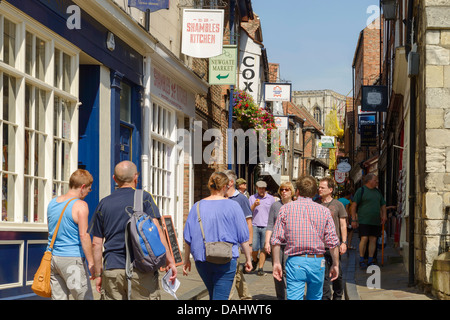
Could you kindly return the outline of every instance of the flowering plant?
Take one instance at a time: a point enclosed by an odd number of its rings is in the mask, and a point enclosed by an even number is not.
[[[235,90],[233,96],[233,110],[234,114],[244,130],[250,129],[261,130],[267,130],[269,144],[271,140],[271,130],[277,130],[275,123],[273,114],[261,107],[254,101],[252,96],[248,92],[241,90]],[[268,148],[279,157],[284,151],[284,147],[279,142],[277,150],[271,150],[275,148]],[[281,140],[279,136],[277,140]]]

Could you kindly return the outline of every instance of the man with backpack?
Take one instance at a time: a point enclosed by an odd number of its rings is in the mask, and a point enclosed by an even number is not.
[[[95,266],[96,289],[101,295],[101,300],[124,300],[128,299],[137,300],[160,300],[158,273],[158,267],[149,272],[144,272],[135,267],[132,273],[132,278],[128,279],[126,274],[127,254],[125,235],[128,223],[135,210],[135,197],[138,175],[136,165],[129,161],[123,161],[115,166],[113,178],[119,187],[112,194],[102,199],[96,208],[92,222],[91,233],[93,237],[93,247]],[[160,214],[151,194],[143,191],[142,212],[150,216],[151,220],[158,230],[160,243],[164,246],[166,254],[166,270],[172,270],[171,282],[175,281],[177,271],[173,257],[169,253],[169,248],[159,223]],[[131,280],[131,290],[128,289],[129,280]],[[131,260],[133,261],[134,257],[132,253]]]
[[[384,224],[387,219],[386,210],[386,203],[381,193],[377,188],[378,184],[378,177],[373,174],[367,174],[363,179],[364,186],[358,189],[354,196],[354,201],[351,206],[352,224],[353,230],[359,226],[360,245],[359,243],[360,262],[359,260],[360,267],[365,267],[374,264],[374,255],[377,243],[377,239],[381,234],[381,225]],[[364,257],[367,244],[369,244],[368,249],[368,260],[366,264]]]

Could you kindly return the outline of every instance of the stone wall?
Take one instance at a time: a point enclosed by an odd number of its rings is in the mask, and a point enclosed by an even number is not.
[[[418,42],[421,61],[421,73],[418,79],[418,136],[424,137],[425,146],[421,146],[421,141],[419,137],[418,154],[418,179],[424,178],[424,189],[419,187],[419,191],[423,191],[417,199],[419,213],[416,217],[416,235],[415,239],[416,257],[416,279],[426,287],[432,283],[432,270],[433,264],[438,255],[447,250],[450,237],[450,223],[449,219],[450,197],[450,0],[424,0],[418,2],[422,11],[418,29]]]

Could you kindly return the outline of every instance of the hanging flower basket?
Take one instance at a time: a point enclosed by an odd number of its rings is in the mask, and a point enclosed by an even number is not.
[[[279,148],[271,148],[271,130],[277,130],[275,123],[273,114],[269,113],[268,111],[261,107],[254,101],[252,96],[248,92],[241,90],[235,90],[233,97],[233,112],[244,131],[248,129],[262,130],[260,131],[267,130],[268,137],[267,138],[269,142],[268,149],[277,156],[280,156],[284,151],[284,146],[278,143]]]

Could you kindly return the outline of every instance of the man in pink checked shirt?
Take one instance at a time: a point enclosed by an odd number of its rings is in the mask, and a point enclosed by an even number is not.
[[[298,200],[289,203],[281,207],[279,215],[276,222],[271,240],[273,247],[273,252],[272,256],[274,260],[273,275],[280,282],[282,274],[282,269],[279,258],[279,250],[282,243],[286,244],[285,253],[288,257],[286,264],[287,300],[303,300],[306,283],[307,285],[306,300],[321,300],[322,296],[325,267],[324,253],[326,248],[330,248],[330,252],[333,261],[330,271],[331,281],[335,280],[339,273],[339,248],[340,242],[337,236],[333,220],[329,209],[312,201],[312,197],[317,193],[317,182],[312,176],[301,176],[297,182],[297,192]]]

